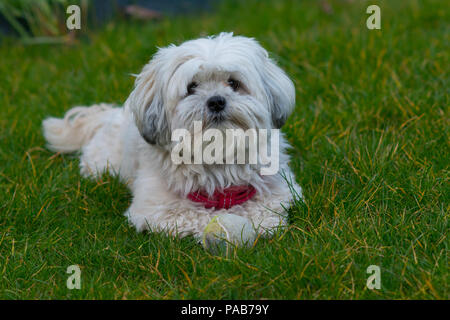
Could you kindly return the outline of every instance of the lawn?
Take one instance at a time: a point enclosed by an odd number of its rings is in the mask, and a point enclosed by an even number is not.
[[[449,55],[450,7],[446,1],[375,1],[329,1],[332,10],[317,1],[228,1],[213,12],[146,23],[117,21],[88,32],[74,45],[23,45],[17,39],[3,38],[0,46],[0,298],[9,299],[412,299],[449,299],[449,267]],[[292,167],[305,195],[305,203],[291,208],[289,229],[270,240],[260,240],[253,248],[240,250],[230,259],[209,254],[191,238],[170,238],[160,234],[136,233],[123,215],[131,200],[129,190],[115,178],[105,174],[98,182],[80,178],[77,156],[55,154],[46,150],[40,123],[48,115],[61,116],[72,106],[104,102],[124,103],[133,86],[132,73],[138,73],[158,47],[221,31],[229,31],[257,38],[294,80],[297,91],[296,109],[283,129],[292,145]],[[366,6],[377,3],[381,9],[381,30],[366,29]],[[70,290],[66,287],[67,267],[74,264],[81,267],[81,290]],[[369,290],[366,286],[369,265],[378,265],[381,271],[381,289]]]

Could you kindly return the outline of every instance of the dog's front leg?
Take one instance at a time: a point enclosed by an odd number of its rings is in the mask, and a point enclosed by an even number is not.
[[[139,231],[149,230],[155,232],[162,232],[183,237],[191,234],[200,239],[204,229],[212,218],[208,212],[199,211],[190,201],[181,198],[169,190],[162,178],[157,175],[145,175],[143,170],[137,176],[131,187],[133,195],[133,201],[129,208],[125,214],[132,225]]]
[[[184,199],[174,194],[163,188],[164,185],[162,181],[156,181],[156,178],[142,178],[142,176],[135,181],[132,187],[134,197],[131,205],[125,214],[131,224],[139,231],[148,230],[154,232],[163,232],[170,235],[182,237],[192,235],[208,249],[212,243],[232,242],[237,245],[247,244],[251,245],[256,236],[256,232],[251,222],[248,218],[229,213],[225,210],[221,210],[217,211],[200,207],[188,199]]]
[[[148,230],[155,232],[163,232],[170,235],[182,237],[191,235],[207,249],[211,249],[214,253],[218,248],[226,248],[228,253],[230,248],[229,243],[233,246],[252,245],[256,237],[256,232],[250,220],[244,217],[233,214],[222,213],[218,214],[209,210],[202,210],[197,208],[193,208],[189,202],[182,200],[172,203],[168,202],[163,205],[153,205],[147,201],[139,202],[143,199],[135,199],[126,213],[130,223],[139,231]]]
[[[175,236],[183,237],[191,235],[200,240],[204,230],[212,218],[209,214],[203,215],[191,208],[180,206],[180,203],[170,202],[163,202],[159,204],[151,203],[146,199],[135,198],[133,202],[125,214],[129,220],[130,224],[134,226],[138,232],[146,230],[154,232],[163,232]]]

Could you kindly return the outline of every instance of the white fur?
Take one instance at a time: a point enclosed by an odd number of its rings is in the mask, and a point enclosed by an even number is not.
[[[106,170],[118,175],[130,186],[134,200],[125,214],[137,230],[163,231],[181,236],[192,235],[200,238],[205,227],[213,216],[223,214],[235,214],[249,219],[261,234],[270,235],[274,228],[286,224],[286,213],[282,206],[288,206],[292,199],[290,188],[281,175],[261,176],[257,165],[201,165],[187,164],[175,165],[171,160],[170,151],[174,144],[170,139],[171,131],[178,128],[193,129],[193,122],[202,120],[205,126],[224,130],[228,128],[256,129],[280,127],[292,111],[295,100],[295,89],[287,75],[268,57],[267,53],[254,39],[223,33],[217,36],[188,41],[178,46],[173,45],[160,49],[137,77],[134,89],[122,109],[103,104],[88,107],[77,107],[69,110],[63,119],[49,118],[43,122],[44,134],[50,149],[61,152],[70,152],[81,149],[81,173],[85,176],[94,176]],[[201,189],[212,195],[214,190],[242,184],[252,184],[258,192],[251,200],[226,210],[205,209],[202,205],[186,199],[187,193]],[[214,122],[206,107],[206,100],[213,95],[220,95],[226,98],[227,104],[223,122]],[[295,191],[301,196],[301,188],[296,184],[288,165],[288,157],[285,151],[289,144],[281,134],[280,143],[280,171],[292,180]],[[243,84],[236,92],[226,83],[231,76]],[[193,81],[198,84],[194,94],[187,95],[187,85]]]

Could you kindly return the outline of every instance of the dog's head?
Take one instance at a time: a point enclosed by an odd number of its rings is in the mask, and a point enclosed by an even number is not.
[[[194,121],[200,121],[208,128],[226,129],[230,128],[253,129],[269,129],[281,127],[293,109],[295,98],[295,91],[293,83],[288,77],[268,56],[268,52],[253,39],[222,32],[217,36],[188,41],[178,46],[173,45],[160,49],[137,77],[134,89],[125,103],[133,112],[137,126],[142,136],[148,143],[163,146],[170,144],[172,130],[181,128],[192,130]]]

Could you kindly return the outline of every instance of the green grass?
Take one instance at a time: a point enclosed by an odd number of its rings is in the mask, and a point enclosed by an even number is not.
[[[13,299],[85,298],[144,299],[248,299],[272,298],[279,299],[449,299],[449,293],[449,75],[449,7],[446,1],[354,1],[330,1],[334,11],[327,14],[316,1],[229,2],[213,13],[144,24],[117,22],[87,33],[78,44],[71,46],[25,46],[13,39],[3,39],[0,51],[0,298]],[[251,250],[240,250],[235,258],[226,259],[208,254],[192,238],[176,239],[159,234],[138,234],[127,223],[123,214],[132,199],[130,193],[117,179],[106,175],[99,182],[80,178],[77,157],[56,155],[46,150],[40,126],[46,115],[60,116],[72,106],[102,102],[123,103],[132,88],[133,77],[154,53],[155,47],[221,31],[228,31],[256,37],[273,55],[294,80],[297,90],[296,110],[283,129],[292,145],[292,167],[305,194],[305,204],[291,208],[292,223],[287,231],[270,240],[260,240]],[[365,9],[370,3],[381,6],[382,30],[367,30]],[[82,289],[73,291],[66,289],[67,266],[78,263],[82,270]],[[366,289],[368,265],[380,265],[382,290]]]

